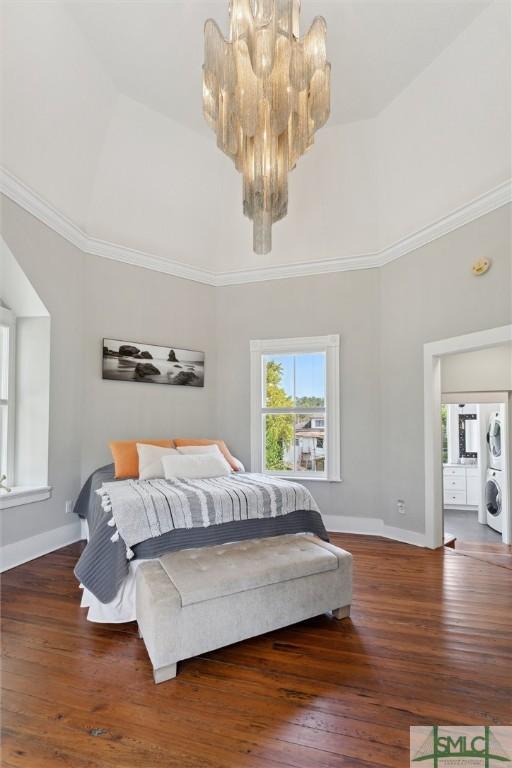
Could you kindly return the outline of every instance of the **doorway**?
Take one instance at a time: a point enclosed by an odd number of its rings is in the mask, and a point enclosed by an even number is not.
[[[441,429],[443,472],[443,504],[444,542],[451,542],[456,549],[472,549],[480,551],[499,551],[502,540],[503,518],[506,513],[506,495],[502,486],[502,467],[506,459],[506,442],[502,441],[503,403],[478,402],[478,396],[462,393],[458,395],[443,395],[441,409]]]
[[[440,412],[442,403],[441,364],[442,358],[455,353],[473,351],[496,347],[512,342],[512,324],[488,330],[428,343],[424,345],[424,448],[425,470],[425,544],[432,549],[443,546],[443,468]],[[492,395],[488,402],[502,402],[504,406],[504,430],[502,438],[508,441],[509,423],[509,405],[510,393],[507,391]],[[510,514],[503,519],[503,543],[512,544],[512,528]],[[510,466],[508,461],[504,467],[504,484],[508,494]]]

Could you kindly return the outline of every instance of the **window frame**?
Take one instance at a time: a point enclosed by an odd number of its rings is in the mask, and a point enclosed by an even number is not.
[[[251,367],[250,377],[251,421],[251,468],[253,472],[293,479],[334,482],[341,482],[341,456],[340,443],[341,435],[340,412],[340,338],[338,334],[322,336],[275,339],[251,340],[250,345]],[[327,459],[324,472],[312,471],[308,472],[264,470],[264,421],[266,414],[283,413],[323,414],[326,421],[324,443],[326,447]],[[267,355],[280,354],[304,354],[316,353],[325,353],[326,363],[326,380],[325,407],[317,408],[312,407],[284,408],[265,408],[264,400],[263,357]]]
[[[0,474],[6,473],[7,477],[7,483],[12,486],[14,482],[15,431],[15,377],[16,355],[16,316],[11,310],[0,306],[0,327],[6,327],[8,330],[8,356],[7,379],[7,400],[0,399],[0,406],[6,406],[7,414],[7,458],[5,464],[0,464]]]

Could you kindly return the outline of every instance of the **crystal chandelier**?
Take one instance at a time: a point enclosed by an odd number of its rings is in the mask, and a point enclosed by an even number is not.
[[[315,131],[327,122],[330,108],[330,65],[326,59],[326,21],[321,17],[316,17],[306,35],[301,39],[299,35],[300,0],[230,0],[230,22],[229,37],[226,41],[214,20],[210,19],[205,23],[205,59],[203,69],[203,107],[205,118],[216,134],[218,147],[233,160],[238,171],[243,174],[243,211],[253,222],[253,249],[258,255],[271,252],[271,224],[286,216],[288,199],[287,176],[299,158],[313,144]]]

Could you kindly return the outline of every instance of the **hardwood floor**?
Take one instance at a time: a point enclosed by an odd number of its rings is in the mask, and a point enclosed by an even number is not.
[[[154,686],[150,665],[135,625],[94,625],[86,622],[72,568],[81,548],[75,544],[8,572],[2,576],[2,684],[3,768],[284,768],[354,768],[407,765],[410,724],[509,724],[512,720],[512,571],[444,548],[434,552],[382,539],[351,535],[332,535],[332,541],[354,553],[354,596],[352,618],[339,623],[327,615],[181,663],[176,680]]]
[[[457,539],[454,545],[454,549],[461,554],[498,565],[512,570],[512,546],[501,543],[490,543],[466,541],[462,541]]]

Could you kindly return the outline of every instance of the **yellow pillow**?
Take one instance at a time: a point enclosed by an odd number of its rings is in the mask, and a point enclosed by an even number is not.
[[[221,452],[234,471],[239,471],[240,468],[235,459],[231,454],[224,441],[223,440],[205,439],[175,439],[174,442],[176,447],[209,445],[216,444],[219,448]]]
[[[144,440],[138,439],[136,440],[114,441],[109,443],[109,445],[115,465],[115,475],[116,479],[120,479],[135,478],[139,476],[139,459],[136,444],[139,443],[169,448],[175,448],[174,440]]]

